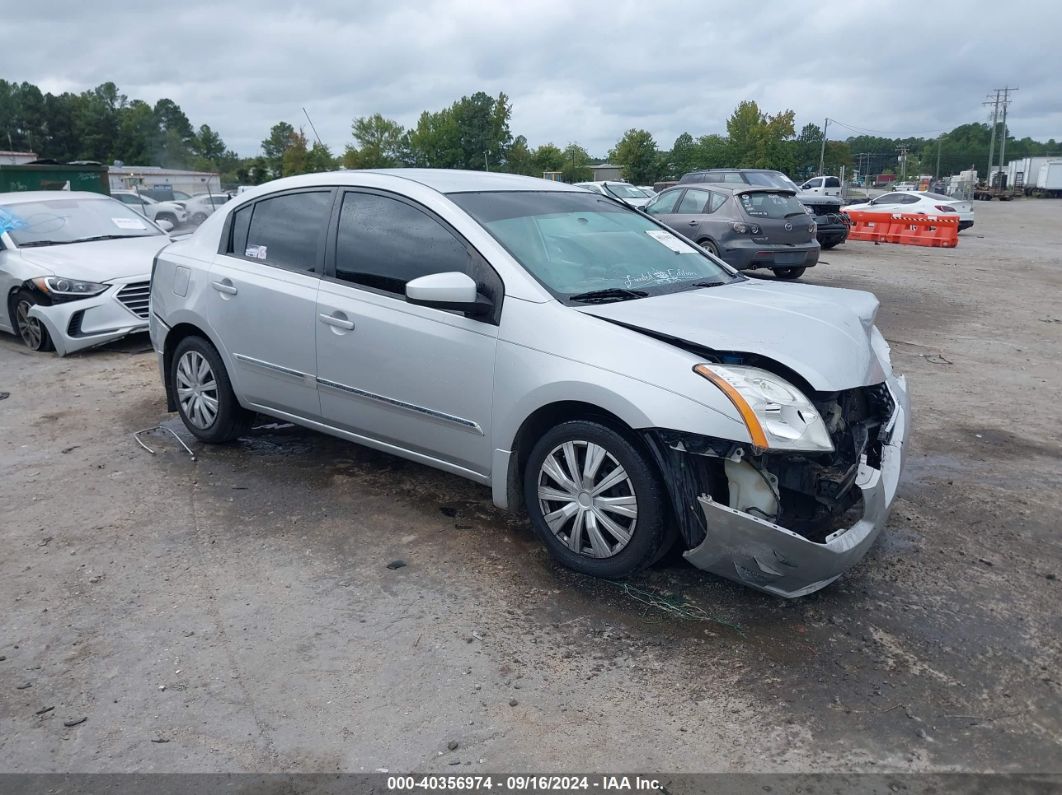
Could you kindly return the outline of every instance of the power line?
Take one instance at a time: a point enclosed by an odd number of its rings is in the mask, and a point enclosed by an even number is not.
[[[909,137],[917,137],[920,135],[937,135],[946,131],[940,129],[915,132],[899,133],[892,131],[883,131],[857,127],[830,117],[829,122],[836,124],[858,133],[873,135],[889,136],[894,138]]]

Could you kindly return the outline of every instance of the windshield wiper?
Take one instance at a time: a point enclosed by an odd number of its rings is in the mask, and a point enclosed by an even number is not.
[[[731,281],[710,281],[696,282],[691,285],[693,287],[702,288],[706,288],[711,287],[720,286],[731,283],[732,279]]]
[[[36,241],[32,241],[20,243],[18,244],[18,248],[25,248],[68,244],[76,241],[63,241],[41,240]]]
[[[587,302],[603,302],[610,301],[627,300],[646,297],[648,293],[643,291],[620,288],[608,288],[598,290],[590,291],[569,296],[568,299],[572,301]]]
[[[794,217],[807,214],[806,211],[795,211],[787,214],[783,217],[785,218]]]
[[[75,243],[91,242],[95,241],[117,239],[125,239],[131,237],[140,237],[146,235],[125,235],[107,234],[105,235],[101,235],[78,239],[70,242]]]

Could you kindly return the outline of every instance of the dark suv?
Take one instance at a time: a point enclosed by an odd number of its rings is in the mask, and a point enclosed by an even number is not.
[[[849,220],[841,211],[841,197],[804,192],[782,172],[766,169],[708,169],[688,173],[682,176],[679,183],[714,183],[730,185],[751,185],[792,190],[797,194],[796,198],[811,212],[817,225],[816,236],[823,250],[831,249],[847,239],[849,228]]]

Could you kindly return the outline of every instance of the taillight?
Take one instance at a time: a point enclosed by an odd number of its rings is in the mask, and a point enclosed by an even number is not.
[[[953,207],[946,205],[935,205],[935,209],[943,213],[953,212],[957,212]]]
[[[730,225],[734,231],[740,234],[760,234],[761,230],[759,226],[755,224],[747,224],[740,222],[734,222]]]

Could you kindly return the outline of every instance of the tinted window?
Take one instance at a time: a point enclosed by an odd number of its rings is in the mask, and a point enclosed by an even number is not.
[[[246,205],[235,212],[232,224],[232,234],[230,252],[241,254],[246,251],[247,243],[247,238],[253,205]]]
[[[676,211],[677,214],[702,214],[712,194],[708,191],[697,189],[688,189],[680,202]]]
[[[829,177],[825,179],[825,187],[830,188],[837,188],[841,187],[840,180],[836,177]]]
[[[672,213],[678,200],[682,194],[682,190],[673,190],[661,194],[657,200],[646,207],[645,211],[650,214],[654,215]]]
[[[890,204],[899,203],[902,194],[896,193],[887,193],[872,201],[876,204]]]
[[[259,201],[254,205],[243,251],[244,256],[265,261],[269,264],[300,271],[313,272],[318,261],[322,234],[328,221],[331,205],[331,191],[316,191],[281,195]],[[235,253],[242,253],[236,248]]]
[[[344,197],[339,223],[336,256],[336,277],[342,280],[402,295],[408,281],[429,274],[458,271],[471,274],[471,258],[468,249],[450,231],[429,215],[403,202],[387,197],[370,194],[347,193]]]

